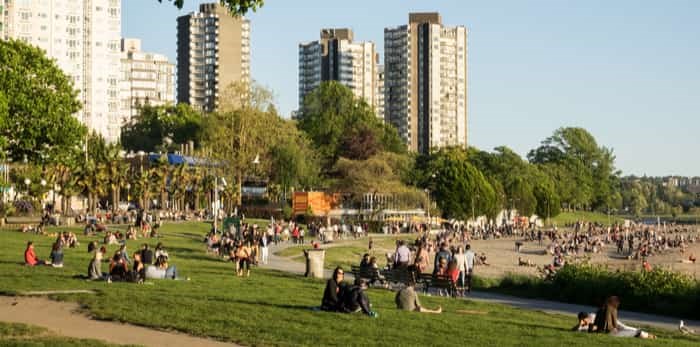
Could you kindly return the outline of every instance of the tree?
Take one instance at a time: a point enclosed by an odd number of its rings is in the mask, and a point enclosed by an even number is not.
[[[264,0],[219,0],[220,4],[226,7],[232,15],[244,15],[250,11],[255,11],[264,5]],[[173,2],[174,5],[180,9],[184,6],[185,0],[167,0]],[[157,0],[162,3],[164,0]]]
[[[432,198],[437,202],[445,217],[465,219],[481,215],[486,215],[494,218],[498,211],[496,191],[489,181],[467,158],[467,151],[460,148],[444,148],[432,154],[427,162],[427,167],[421,170],[424,174],[421,185],[430,190]]]
[[[168,136],[174,144],[183,144],[193,141],[197,146],[201,145],[203,133],[203,115],[186,104],[179,104],[175,106],[153,106],[145,105],[140,107],[138,115],[131,119],[131,121],[123,126],[121,136],[121,142],[125,149],[135,151],[143,150],[147,152],[174,149],[164,147],[163,139]]]
[[[271,150],[275,144],[285,137],[285,122],[279,115],[274,107],[271,92],[257,84],[234,83],[222,91],[219,102],[219,110],[209,115],[205,124],[205,139],[204,144],[207,148],[211,157],[221,165],[224,176],[232,182],[236,183],[236,204],[241,205],[241,190],[244,180],[251,178],[259,178],[263,174],[269,172],[272,161],[270,157]]]
[[[404,153],[406,148],[393,127],[385,124],[377,118],[372,108],[364,101],[356,97],[349,88],[335,81],[328,81],[323,83],[306,97],[298,125],[309,137],[320,155],[324,172],[330,172],[339,158],[343,157],[365,159],[377,153],[385,151],[400,153]]]
[[[294,187],[300,187],[309,188],[321,184],[320,173],[320,166],[318,158],[316,154],[311,147],[310,141],[306,137],[301,131],[297,130],[295,125],[291,124],[291,127],[285,127],[292,133],[291,136],[287,135],[281,137],[279,143],[273,145],[270,151],[270,158],[271,162],[269,176],[271,180],[280,186],[282,199],[286,200],[288,190]]]
[[[383,197],[391,202],[393,208],[415,208],[419,206],[427,206],[427,198],[423,191],[406,185],[401,180],[401,173],[408,164],[409,156],[388,152],[383,152],[364,160],[354,160],[340,157],[335,166],[336,177],[332,186],[334,190],[344,193],[356,204],[361,203],[366,194]],[[379,204],[371,207],[377,211],[384,207]]]
[[[615,194],[616,182],[619,172],[615,171],[614,164],[615,159],[612,150],[598,145],[594,137],[584,129],[571,127],[557,129],[552,136],[543,141],[540,147],[531,151],[528,155],[529,162],[541,165],[550,175],[558,181],[562,190],[559,195],[565,203],[572,207],[590,207],[596,209],[608,209],[620,200]]]
[[[41,49],[17,40],[0,41],[0,138],[4,138],[14,160],[21,160],[26,156],[30,162],[39,162],[42,153],[47,146],[59,151],[71,149],[80,144],[86,133],[86,128],[72,115],[80,111],[80,103],[77,97],[77,92],[70,78],[66,76],[53,60],[49,59]]]

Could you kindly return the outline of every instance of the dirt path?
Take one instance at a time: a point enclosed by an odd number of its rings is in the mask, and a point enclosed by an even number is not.
[[[58,335],[77,338],[95,339],[117,344],[128,344],[148,346],[165,346],[230,347],[236,345],[203,338],[195,337],[179,333],[162,331],[126,324],[115,322],[93,320],[84,314],[77,312],[79,306],[75,303],[60,302],[41,297],[12,297],[0,296],[0,321],[22,323],[46,328]]]

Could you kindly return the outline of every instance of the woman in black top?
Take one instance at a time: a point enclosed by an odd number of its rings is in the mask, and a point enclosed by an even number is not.
[[[340,267],[338,267],[334,270],[332,278],[328,280],[324,293],[322,301],[321,310],[328,311],[338,311],[339,307],[339,300],[340,294],[342,287],[342,283],[344,276],[344,270]]]

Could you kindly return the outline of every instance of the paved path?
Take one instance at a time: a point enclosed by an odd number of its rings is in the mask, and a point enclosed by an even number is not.
[[[505,304],[524,309],[541,311],[551,313],[566,315],[574,317],[580,312],[595,312],[596,308],[592,306],[579,305],[553,301],[523,298],[500,294],[485,292],[474,291],[466,298],[472,300],[500,304]],[[623,322],[633,326],[636,325],[648,326],[677,331],[680,319],[671,317],[620,310],[619,316]],[[278,245],[273,245],[270,250],[269,261],[267,265],[262,265],[262,267],[299,274],[304,274],[305,270],[305,264],[282,257],[274,255],[274,253],[283,249],[293,246],[293,244],[282,243]],[[685,325],[696,331],[700,331],[700,321],[690,320],[685,320]],[[325,277],[330,278],[332,270],[325,270]],[[343,241],[332,244],[333,247],[342,245]],[[349,273],[346,273],[346,277],[349,281],[353,276]],[[572,322],[575,322],[575,318],[572,318]]]
[[[0,321],[22,323],[46,328],[57,335],[77,338],[102,340],[110,343],[138,345],[160,347],[183,346],[206,347],[231,347],[236,345],[209,339],[196,337],[179,333],[162,331],[138,326],[110,321],[99,321],[77,312],[80,306],[76,303],[60,302],[40,297],[12,297],[0,296]]]

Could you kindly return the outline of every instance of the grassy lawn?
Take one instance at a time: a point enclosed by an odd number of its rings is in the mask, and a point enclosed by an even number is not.
[[[34,239],[38,256],[45,258],[53,238],[5,231],[0,233],[0,292],[11,294],[29,290],[87,289],[96,290],[96,295],[60,295],[57,299],[79,302],[90,313],[100,319],[113,320],[162,329],[172,329],[200,336],[206,336],[247,345],[280,346],[370,345],[395,346],[457,345],[466,342],[480,346],[698,346],[700,338],[683,337],[673,332],[660,332],[661,340],[645,341],[575,333],[568,331],[574,322],[574,318],[517,309],[505,306],[434,297],[422,297],[423,304],[429,307],[441,305],[445,313],[437,316],[395,310],[392,291],[370,289],[369,295],[379,318],[312,311],[310,307],[319,305],[324,286],[323,282],[280,272],[254,269],[250,278],[238,278],[233,275],[233,265],[205,254],[202,239],[209,226],[203,223],[165,224],[161,240],[147,240],[152,246],[158,241],[163,242],[183,277],[191,277],[191,281],[153,281],[149,284],[90,282],[73,277],[86,272],[90,256],[86,251],[87,239],[81,238],[80,249],[65,249],[65,267],[61,269],[20,266],[26,241]],[[359,251],[359,247],[338,247],[338,256],[346,257]],[[129,242],[128,249],[133,252],[144,240]],[[109,246],[110,255],[117,246]],[[0,346],[7,341],[1,336]]]
[[[0,322],[0,346],[45,346],[68,347],[74,347],[91,346],[100,347],[117,346],[108,344],[95,340],[79,339],[55,336],[49,333],[46,329],[22,324]]]
[[[326,247],[324,267],[327,269],[333,269],[337,266],[341,266],[346,269],[350,269],[350,265],[359,265],[363,255],[368,252],[368,242],[365,238],[361,240],[351,241],[340,246],[330,246]],[[373,236],[373,249],[369,254],[376,257],[379,264],[385,264],[385,254],[388,252],[394,252],[397,238],[411,242],[416,239],[416,235],[408,234],[401,235],[381,237]],[[298,262],[304,262],[303,249],[310,249],[311,245],[296,245],[275,252],[275,256],[290,257],[290,260]]]
[[[578,211],[574,212],[562,212],[557,216],[550,219],[549,223],[553,224],[559,227],[563,227],[567,224],[571,224],[578,221],[593,222],[601,223],[606,225],[610,223],[619,222],[623,222],[624,218],[618,216],[612,215],[608,218],[608,215],[603,213],[582,211]]]

